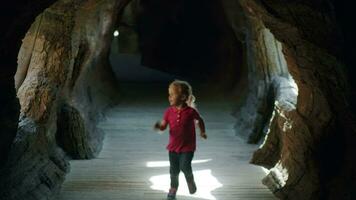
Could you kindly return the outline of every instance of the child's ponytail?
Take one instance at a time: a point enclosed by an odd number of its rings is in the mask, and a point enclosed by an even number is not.
[[[195,100],[196,100],[195,96],[192,94],[190,94],[188,98],[186,104],[187,102],[188,106],[193,107],[191,108],[196,108]]]

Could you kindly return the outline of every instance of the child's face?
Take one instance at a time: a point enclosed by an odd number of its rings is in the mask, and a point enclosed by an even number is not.
[[[173,85],[169,87],[168,92],[169,94],[168,99],[171,106],[179,106],[181,105],[185,103],[183,102],[185,102],[183,97],[178,87]]]

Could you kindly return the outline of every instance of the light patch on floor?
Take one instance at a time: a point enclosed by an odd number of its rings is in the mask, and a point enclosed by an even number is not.
[[[194,171],[194,176],[197,187],[197,191],[194,195],[189,194],[189,191],[183,173],[180,173],[179,178],[179,188],[177,194],[177,196],[188,196],[197,198],[201,199],[212,200],[216,200],[216,198],[210,193],[214,190],[223,186],[217,179],[217,178],[213,176],[210,169],[206,169],[208,170],[204,170]],[[167,194],[170,186],[170,175],[168,174],[162,174],[164,175],[160,175],[154,176],[149,179],[152,184],[151,189],[156,190],[165,191]]]

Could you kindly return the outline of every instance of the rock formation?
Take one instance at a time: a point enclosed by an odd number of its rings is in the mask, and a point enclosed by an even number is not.
[[[239,21],[234,16],[233,10],[240,8],[246,18],[244,26],[236,24],[236,35],[242,35],[247,47],[247,59],[249,71],[249,92],[245,104],[234,114],[238,117],[237,133],[246,135],[249,142],[257,143],[265,131],[266,135],[263,143],[253,156],[251,163],[266,167],[271,171],[263,181],[274,193],[278,197],[282,199],[334,199],[338,198],[351,199],[356,196],[351,189],[355,183],[355,174],[351,169],[355,164],[352,154],[355,145],[350,145],[351,141],[355,141],[355,129],[351,123],[353,119],[347,100],[347,87],[344,68],[341,60],[338,46],[339,36],[331,5],[325,2],[309,2],[249,1],[240,0],[239,5],[230,1],[224,1],[226,10],[232,22]]]
[[[79,1],[59,0],[38,16],[26,34],[18,56],[18,68],[15,78],[15,85],[21,108],[18,129],[9,154],[9,159],[4,168],[2,175],[1,196],[6,199],[37,199],[48,199],[58,192],[66,174],[69,170],[68,158],[83,159],[93,158],[100,152],[104,135],[96,126],[106,108],[117,101],[117,84],[108,62],[109,47],[115,22],[119,11],[124,5],[126,1]]]

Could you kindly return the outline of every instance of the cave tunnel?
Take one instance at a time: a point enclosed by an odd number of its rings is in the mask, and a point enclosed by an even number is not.
[[[183,1],[179,1],[172,3],[166,3],[163,1],[145,1],[138,3],[134,2],[129,4],[123,12],[116,28],[116,36],[112,43],[110,58],[113,69],[119,81],[157,81],[170,80],[175,77],[179,78],[192,82],[205,83],[214,82],[215,88],[229,90],[235,86],[240,79],[243,64],[242,61],[242,46],[241,41],[237,40],[232,29],[228,25],[223,13],[223,10],[218,2],[212,1],[203,3],[198,1],[189,2]],[[154,71],[147,68],[158,70],[165,73],[158,73],[153,76]],[[172,75],[167,77],[167,73]],[[166,78],[162,77],[166,74]]]
[[[154,0],[106,0],[100,1],[46,0],[32,5],[25,1],[14,2],[4,12],[4,21],[9,23],[1,38],[1,98],[3,108],[1,112],[0,200],[82,199],[165,199],[169,186],[169,163],[165,147],[169,136],[168,131],[158,134],[153,129],[154,123],[162,118],[164,110],[168,107],[168,84],[175,79],[186,80],[192,85],[198,110],[205,120],[208,137],[205,141],[197,136],[197,147],[192,164],[198,189],[194,195],[190,195],[181,172],[177,199],[355,199],[355,148],[354,91],[352,51],[348,42],[352,40],[345,3],[330,1],[293,1],[289,2],[249,0],[180,0],[174,1]]]

